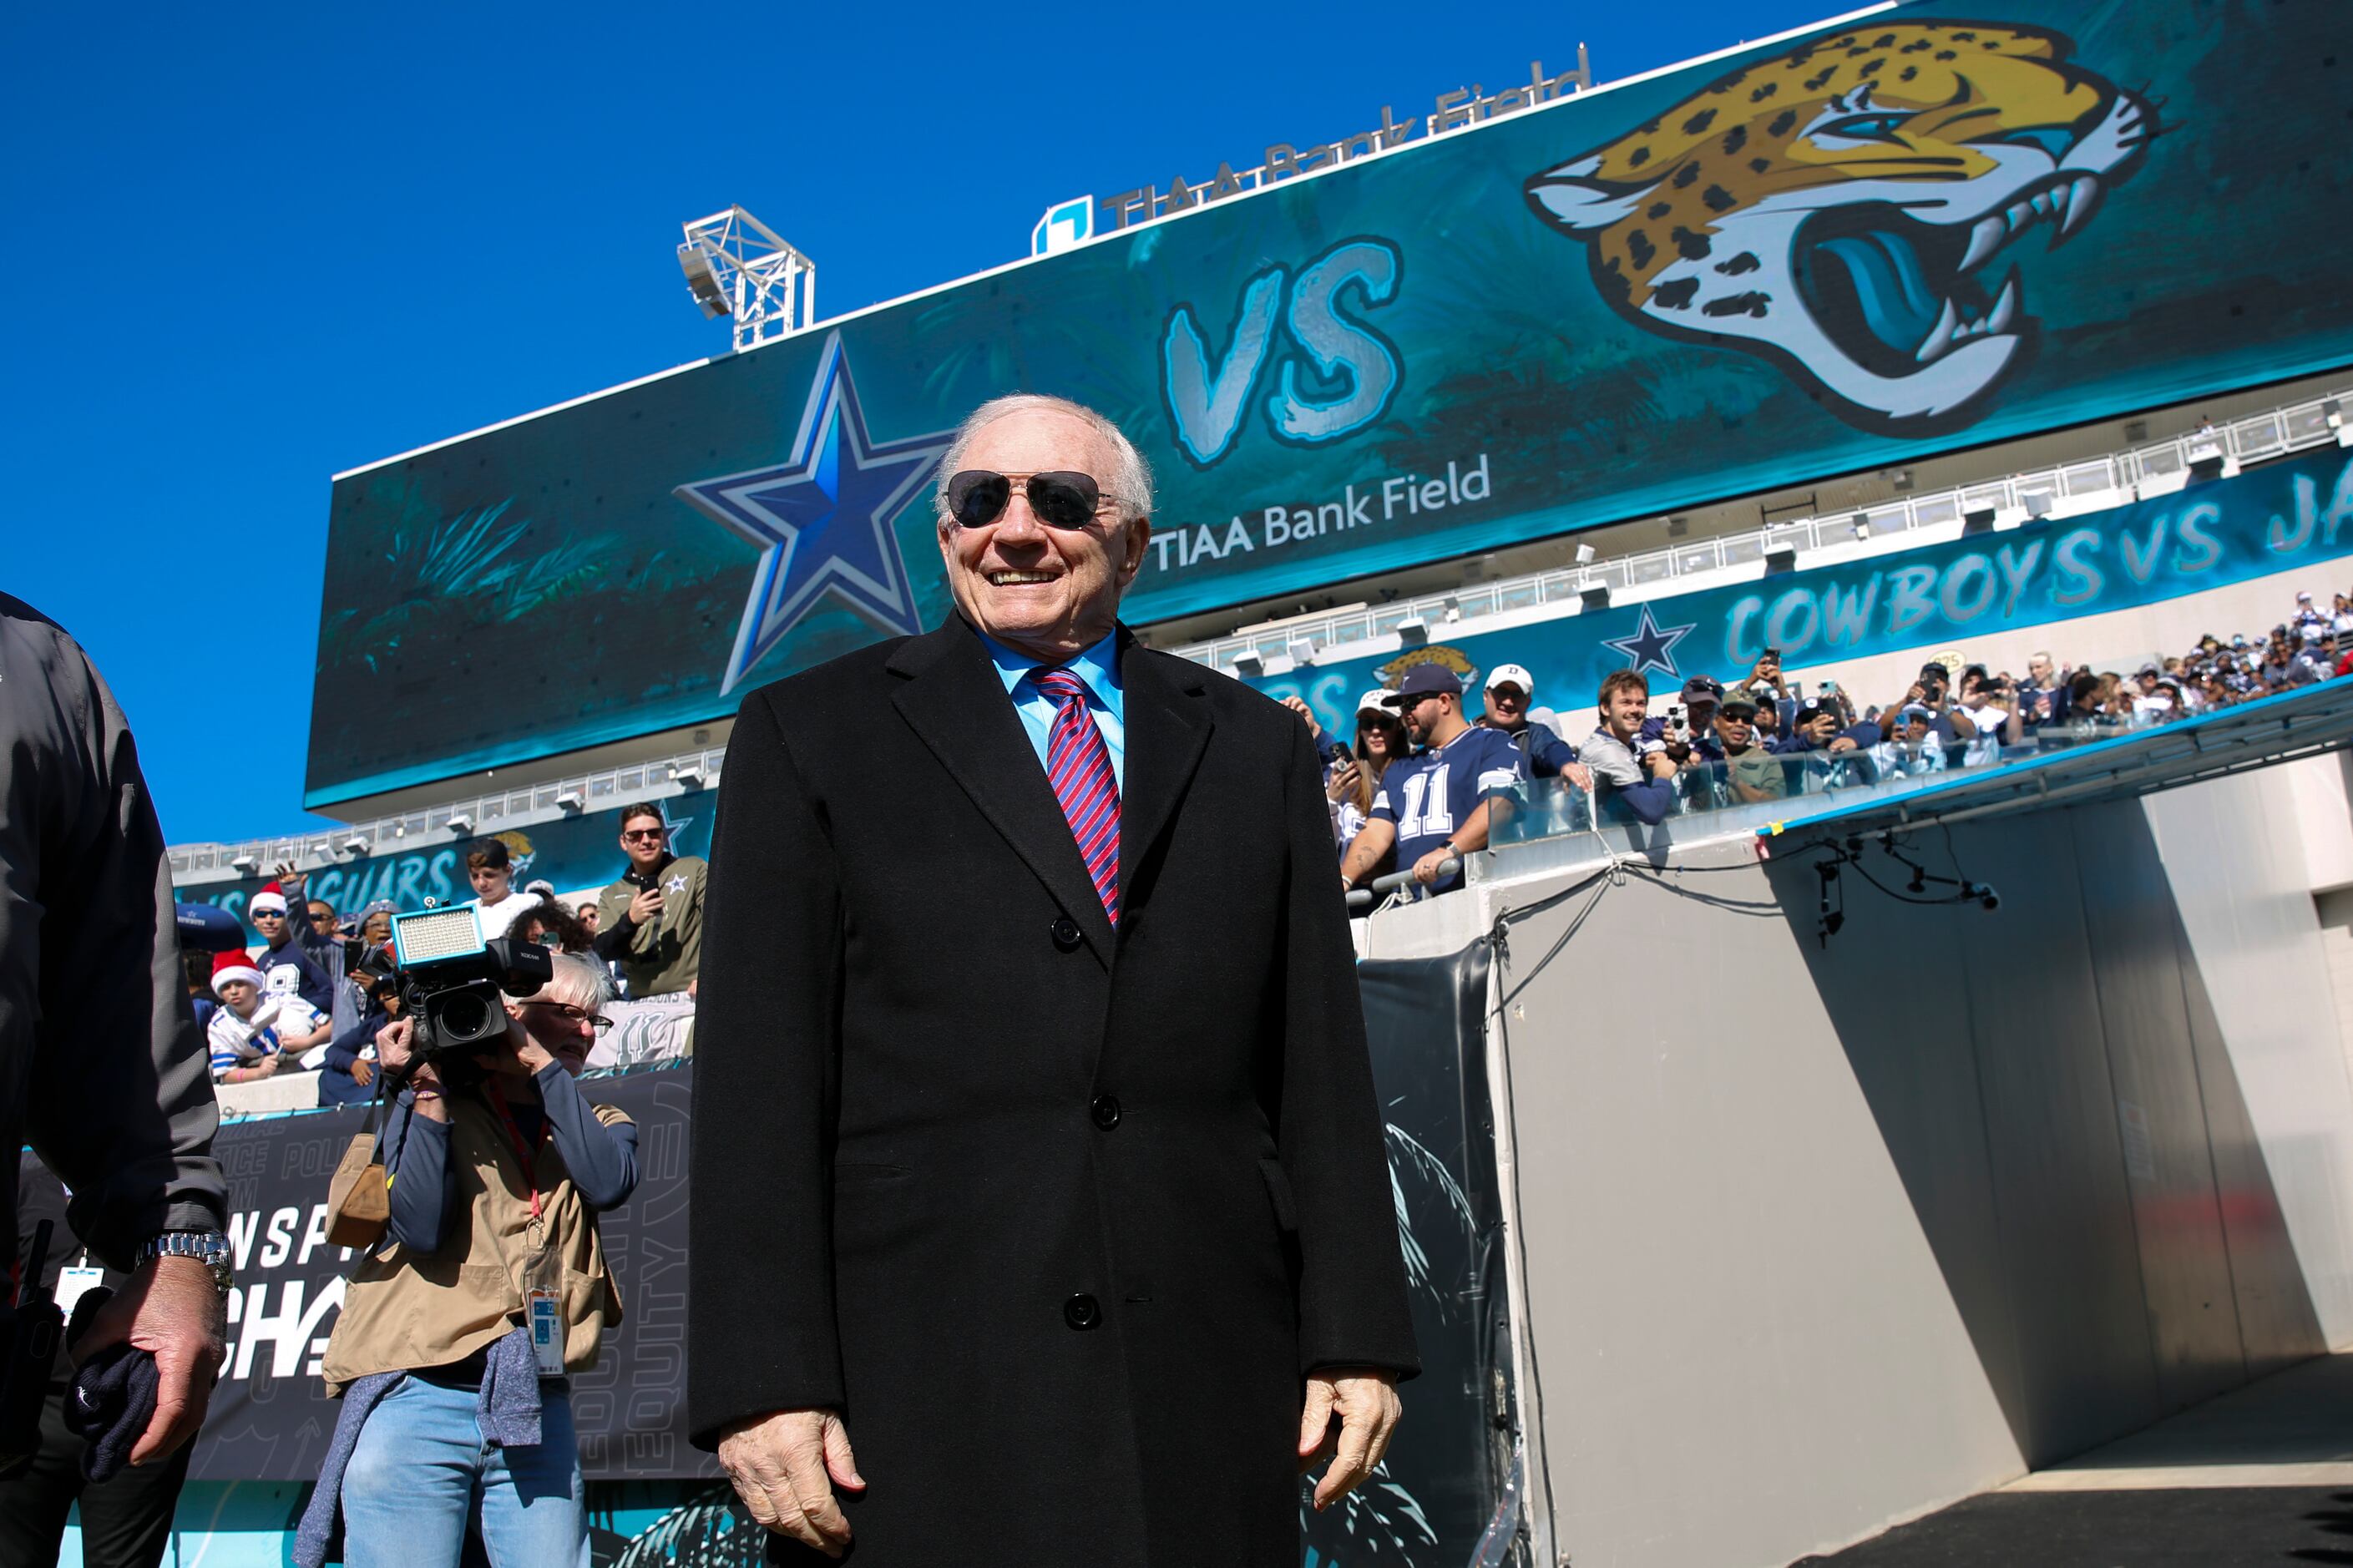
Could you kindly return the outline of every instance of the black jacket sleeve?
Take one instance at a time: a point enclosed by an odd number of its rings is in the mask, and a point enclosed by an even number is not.
[[[1302,1373],[1323,1367],[1377,1367],[1409,1377],[1419,1371],[1387,1167],[1384,1125],[1374,1089],[1360,994],[1342,889],[1331,870],[1330,830],[1317,762],[1303,725],[1293,724],[1284,802],[1288,829],[1283,1055],[1277,1138],[1280,1163],[1293,1196],[1299,1245],[1299,1339]]]
[[[841,1406],[845,1396],[837,1325],[829,1192],[830,1148],[838,1094],[843,952],[840,870],[821,809],[795,766],[765,689],[745,698],[730,743],[727,778],[714,828],[699,990],[690,1183],[704,1198],[691,1207],[688,1256],[688,1397],[691,1440],[711,1449],[729,1424],[786,1409]],[[757,1201],[761,1212],[755,1246],[731,1195]],[[1321,855],[1329,861],[1328,831],[1318,818]]]
[[[0,754],[12,760],[0,769],[0,1138],[11,1152],[27,1142],[72,1191],[71,1226],[109,1265],[123,1268],[139,1241],[160,1228],[224,1228],[225,1184],[209,1149],[218,1121],[205,1045],[185,990],[165,842],[124,716],[86,655],[61,629],[16,600],[0,595]],[[14,1193],[13,1160],[0,1179]]]
[[[602,927],[592,941],[591,947],[596,956],[609,963],[618,963],[630,955],[637,923],[624,912],[608,924]]]

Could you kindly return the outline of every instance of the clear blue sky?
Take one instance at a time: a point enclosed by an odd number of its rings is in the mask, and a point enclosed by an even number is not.
[[[13,7],[0,24],[6,315],[0,586],[63,622],[90,648],[131,716],[168,833],[175,842],[300,831],[319,821],[300,809],[331,473],[725,349],[725,329],[691,308],[672,256],[681,221],[742,202],[817,260],[828,315],[1015,259],[1048,204],[1258,162],[1266,144],[1337,140],[1459,86],[1524,81],[1531,58],[1566,70],[1581,38],[1607,80],[1831,16],[1835,0],[1684,0],[1677,5],[1368,4],[1295,10],[1217,2],[1163,7],[1074,5],[684,8],[609,5],[429,6]]]

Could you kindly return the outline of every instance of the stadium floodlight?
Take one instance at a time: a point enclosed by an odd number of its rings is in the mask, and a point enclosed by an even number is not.
[[[470,814],[461,811],[453,814],[443,826],[451,833],[461,836],[471,833],[475,826],[475,819]]]
[[[1981,506],[1965,512],[1963,535],[1975,535],[1992,531],[1996,521],[1998,509],[1989,506]]]
[[[250,853],[240,853],[230,861],[232,868],[242,874],[250,875],[259,870],[259,862]]]
[[[1862,512],[1858,512],[1852,515],[1852,527],[1854,539],[1859,542],[1867,542],[1872,536],[1872,530],[1868,514]]]
[[[1766,575],[1778,575],[1796,570],[1798,552],[1794,545],[1787,542],[1779,542],[1768,546],[1764,555]]]
[[[363,836],[355,834],[344,839],[342,847],[347,853],[354,857],[365,856],[372,847],[369,839]]]
[[[1245,678],[1253,679],[1263,673],[1263,658],[1255,647],[1248,647],[1236,655],[1233,662],[1235,670]]]
[[[2339,400],[2332,398],[2324,401],[2320,406],[2327,427],[2332,430],[2341,430],[2345,425],[2344,413]]]
[[[2036,491],[2026,494],[2023,498],[2026,513],[2031,519],[2042,519],[2051,516],[2054,509],[2056,497],[2050,492],[2044,491]]]
[[[1287,651],[1294,666],[1304,667],[1314,664],[1318,650],[1316,643],[1306,636],[1291,638],[1287,645]]]
[[[686,789],[699,788],[705,782],[702,768],[698,763],[689,763],[673,770],[671,774],[672,782]]]
[[[1429,623],[1419,612],[1408,616],[1397,624],[1395,628],[1403,647],[1415,647],[1426,646],[1429,639]]]
[[[1590,564],[1596,558],[1597,554],[1595,547],[1588,542],[1580,542],[1575,549],[1575,561],[1579,566]]]
[[[1454,595],[1447,595],[1442,600],[1444,609],[1443,619],[1449,624],[1460,622],[1462,618],[1462,610],[1458,597]]]
[[[734,349],[741,351],[814,324],[815,264],[739,205],[682,226],[685,238],[676,252],[691,295],[707,317],[732,316]]]
[[[585,793],[576,788],[568,788],[558,793],[555,798],[556,806],[567,813],[577,813],[585,809],[586,800]]]
[[[1611,591],[1606,584],[1598,584],[1582,587],[1578,593],[1583,612],[1590,612],[1607,609],[1611,602]]]

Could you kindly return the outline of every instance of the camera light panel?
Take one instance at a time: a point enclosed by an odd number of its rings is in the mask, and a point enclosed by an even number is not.
[[[469,956],[483,952],[486,946],[476,908],[471,903],[447,908],[394,915],[393,934],[397,962],[403,968]]]

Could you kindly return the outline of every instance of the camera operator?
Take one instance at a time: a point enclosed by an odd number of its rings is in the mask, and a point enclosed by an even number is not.
[[[322,1562],[340,1503],[347,1562],[456,1563],[470,1524],[496,1563],[588,1565],[591,1555],[567,1377],[595,1365],[603,1330],[620,1321],[622,1305],[601,1248],[596,1215],[627,1201],[638,1179],[636,1128],[619,1110],[589,1104],[574,1080],[600,1027],[611,984],[601,964],[577,954],[552,954],[550,981],[533,996],[506,998],[507,1033],[495,1048],[419,1057],[415,1017],[394,1019],[376,1038],[380,1071],[404,1086],[377,1144],[391,1196],[387,1241],[356,1268],[324,1359],[323,1375],[344,1406],[297,1545],[297,1563]]]

